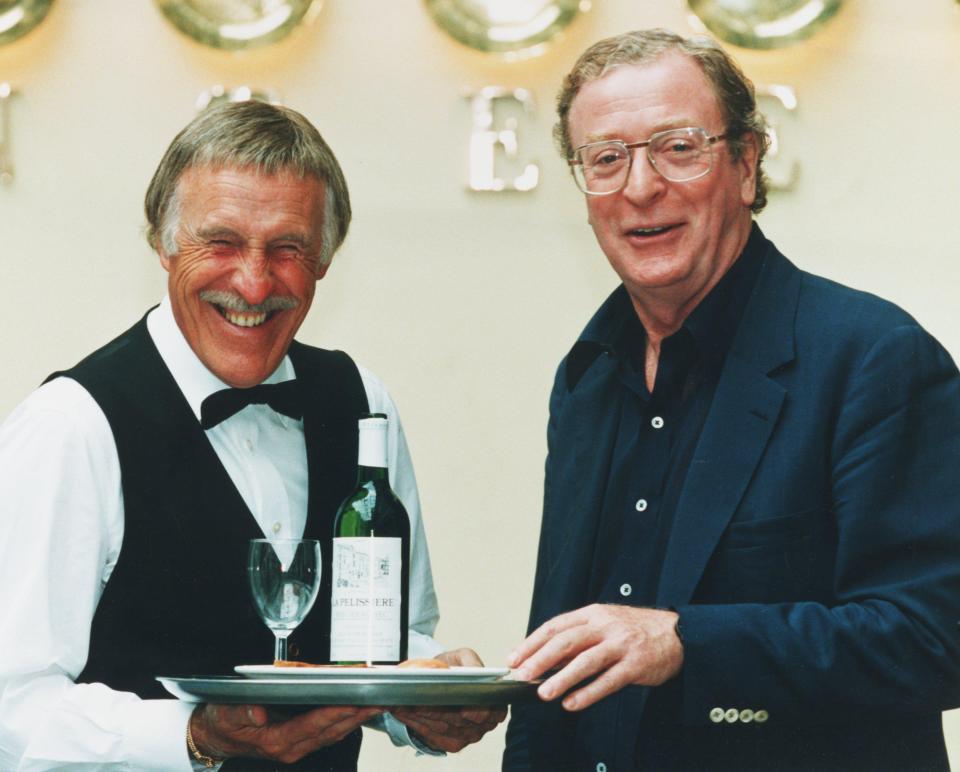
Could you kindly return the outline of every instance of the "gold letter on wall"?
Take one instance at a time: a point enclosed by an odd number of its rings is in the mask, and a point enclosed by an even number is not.
[[[494,86],[488,86],[468,95],[471,103],[472,119],[469,159],[469,189],[476,191],[529,191],[535,188],[539,181],[539,168],[535,163],[519,161],[519,147],[517,129],[520,121],[515,113],[530,114],[534,111],[534,103],[530,92],[525,89],[510,89]],[[503,166],[512,167],[515,174],[507,180],[497,174],[498,149],[502,150]],[[498,127],[495,115],[495,107],[501,107],[505,111],[512,108],[514,113],[503,120],[502,126]]]
[[[780,130],[781,122],[775,113],[790,115],[796,109],[798,104],[796,94],[790,86],[772,84],[757,87],[757,98],[768,124],[769,148],[764,162],[771,189],[785,191],[793,189],[799,177],[800,169],[799,161],[795,157],[784,151]]]
[[[11,157],[11,152],[9,112],[9,99],[15,93],[9,83],[0,82],[0,184],[9,184],[13,179],[13,167]]]

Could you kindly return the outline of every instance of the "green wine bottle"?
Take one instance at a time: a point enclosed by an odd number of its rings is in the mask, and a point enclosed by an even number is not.
[[[394,664],[407,659],[409,599],[410,524],[406,509],[390,487],[386,457],[387,415],[373,414],[359,419],[358,473],[356,489],[341,504],[334,523],[332,565],[331,626],[331,661],[341,663]]]

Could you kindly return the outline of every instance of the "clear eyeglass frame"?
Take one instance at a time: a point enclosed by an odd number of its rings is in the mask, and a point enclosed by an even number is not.
[[[684,127],[655,133],[647,140],[630,143],[619,140],[607,140],[585,144],[576,149],[572,158],[568,159],[575,180],[580,190],[587,195],[594,196],[610,195],[620,191],[627,185],[633,161],[631,150],[645,148],[647,159],[656,172],[665,179],[672,182],[689,182],[707,175],[712,169],[713,156],[712,147],[716,142],[729,138],[726,133],[711,135],[701,127]],[[603,181],[600,190],[595,189],[599,182],[588,178],[589,170],[585,158],[589,153],[595,155],[605,147],[620,151],[624,159],[623,165]],[[670,142],[682,139],[692,143],[690,155],[679,166],[677,161],[666,160],[665,154]]]

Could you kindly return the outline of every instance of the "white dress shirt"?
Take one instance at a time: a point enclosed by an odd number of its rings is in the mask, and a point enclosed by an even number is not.
[[[58,378],[42,386],[21,403],[0,427],[0,771],[35,772],[80,765],[86,770],[192,770],[185,742],[186,723],[195,706],[173,700],[143,700],[131,693],[114,691],[104,685],[74,683],[87,661],[91,625],[96,607],[121,551],[124,523],[120,468],[113,436],[104,413],[86,390],[71,378]],[[216,453],[266,536],[300,538],[306,521],[308,478],[302,421],[278,414],[266,405],[250,405],[206,433]],[[431,637],[439,617],[411,460],[395,406],[382,383],[363,367],[359,368],[371,411],[389,415],[388,458],[391,485],[408,510],[411,527],[409,656],[430,658],[443,648]],[[148,316],[148,332],[199,421],[201,400],[226,386],[198,360],[174,321],[168,298]],[[405,728],[389,716],[382,722],[396,744],[409,743]],[[291,362],[286,357],[266,382],[279,382],[296,376]]]

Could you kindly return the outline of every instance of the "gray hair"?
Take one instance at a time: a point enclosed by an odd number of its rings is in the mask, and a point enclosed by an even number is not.
[[[584,52],[564,79],[557,101],[558,121],[554,128],[554,138],[564,158],[571,158],[574,152],[569,135],[569,112],[574,99],[585,84],[601,78],[613,68],[621,65],[650,64],[671,51],[676,51],[689,57],[700,67],[713,90],[724,119],[727,142],[734,160],[741,157],[745,144],[743,138],[746,133],[753,134],[758,149],[755,198],[750,210],[760,212],[767,203],[767,180],[761,165],[769,144],[766,121],[757,108],[754,86],[731,57],[717,42],[706,36],[683,37],[665,29],[651,29],[625,33],[599,41]]]
[[[301,178],[313,177],[325,184],[322,263],[327,265],[345,239],[351,219],[351,210],[347,185],[336,157],[313,125],[299,113],[289,108],[251,100],[216,105],[201,112],[176,136],[164,155],[148,187],[144,205],[148,225],[146,235],[150,246],[172,255],[177,253],[176,234],[178,229],[181,205],[178,184],[185,171],[196,166],[211,166],[217,168],[248,168],[267,175],[289,172]]]

